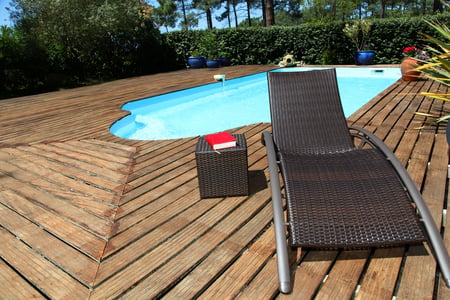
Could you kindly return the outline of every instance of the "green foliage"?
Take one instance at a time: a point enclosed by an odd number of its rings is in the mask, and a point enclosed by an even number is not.
[[[197,52],[210,56],[229,55],[232,64],[276,64],[288,53],[307,64],[354,64],[353,56],[354,46],[342,31],[345,26],[344,21],[330,22],[319,21],[295,26],[248,27],[214,30],[177,31],[161,34],[155,29],[147,7],[138,5],[144,1],[126,0],[92,1],[86,0],[73,1],[68,0],[15,0],[22,5],[16,18],[17,26],[13,29],[4,27],[0,31],[0,86],[3,96],[16,92],[38,92],[57,88],[70,87],[93,82],[177,69],[186,68],[186,58]],[[423,18],[370,19],[372,24],[368,39],[374,46],[376,53],[376,63],[388,64],[401,62],[403,48],[409,46],[424,47],[423,33],[432,33],[433,29],[425,23]],[[450,20],[450,14],[441,14],[425,18],[447,24]],[[203,43],[209,40],[208,47]]]
[[[278,63],[285,54],[292,54],[298,59],[307,64],[354,64],[353,53],[355,49],[353,44],[343,32],[346,22],[338,21],[336,22],[320,22],[287,27],[283,26],[263,27],[244,27],[215,30],[217,39],[228,52],[232,60],[232,64],[267,64]],[[408,46],[415,46],[423,48],[424,44],[422,33],[426,33],[432,31],[421,16],[413,18],[371,19],[371,28],[367,37],[376,52],[376,64],[398,64],[403,57],[402,50]],[[175,61],[177,67],[186,67],[186,59],[198,45],[203,35],[207,34],[207,30],[200,31],[193,31],[171,32],[164,34],[165,40],[170,48],[175,49],[176,56]],[[427,17],[428,20],[439,20],[445,23],[450,22],[450,13]]]
[[[42,91],[46,84],[45,78],[41,75],[49,73],[49,69],[47,57],[44,49],[35,41],[27,39],[18,31],[3,25],[0,29],[0,98],[10,97],[11,96],[24,94],[27,90]]]
[[[177,7],[176,3],[172,0],[157,0],[159,5],[158,7],[154,8],[153,13],[153,18],[158,26],[163,26],[167,29],[165,30],[168,31],[168,27],[175,27],[177,18],[180,16],[177,12],[176,14]]]
[[[206,56],[207,59],[215,59],[219,58],[219,49],[221,44],[217,39],[215,32],[211,31],[206,31],[203,35],[198,45],[198,51],[201,55]]]
[[[152,23],[147,14],[145,7],[141,6],[140,1],[122,0],[96,1],[78,0],[80,1],[63,0],[55,1],[47,0],[21,1],[21,8],[23,12],[18,23],[18,28],[30,38],[39,41],[48,52],[51,63],[61,66],[61,71],[78,75],[81,79],[88,78],[106,78],[115,77],[119,74],[126,76],[143,71],[143,66],[138,64],[143,48],[155,50],[159,47],[159,31],[155,30]]]
[[[418,67],[417,69],[425,74],[429,78],[447,87],[450,87],[450,30],[447,25],[434,21],[430,21],[426,23],[438,33],[439,37],[435,37],[434,35],[424,34],[425,39],[428,43],[427,47],[424,49],[429,53],[430,57],[429,61],[425,64]],[[450,94],[445,92],[437,93],[432,93],[424,91],[420,94],[436,99],[446,101],[450,101]],[[435,120],[439,122],[450,119],[450,115],[446,115]]]
[[[368,20],[366,19],[362,19],[364,20],[359,20],[355,22],[352,24],[345,24],[345,26],[343,30],[344,34],[349,38],[350,38],[355,45],[358,51],[359,50],[371,50],[369,49],[364,49],[367,47],[366,45],[369,35],[372,23]]]

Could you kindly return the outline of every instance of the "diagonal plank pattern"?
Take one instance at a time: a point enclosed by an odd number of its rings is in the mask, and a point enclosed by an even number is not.
[[[125,113],[119,107],[130,100],[211,82],[213,73],[205,68],[126,79],[94,86],[0,101],[0,147],[0,299],[148,299],[155,298],[178,299],[200,298],[289,299],[450,299],[450,291],[436,275],[436,266],[427,246],[349,251],[313,251],[305,249],[290,252],[295,287],[291,295],[280,295],[278,291],[274,236],[265,150],[260,141],[261,131],[270,129],[270,124],[254,124],[229,130],[246,135],[248,148],[250,196],[200,199],[194,151],[197,138],[160,141],[140,141],[120,139],[110,134],[108,127]],[[422,191],[436,221],[440,225],[446,216],[443,212],[448,200],[447,148],[443,126],[415,129],[427,119],[415,112],[438,114],[449,109],[449,104],[427,100],[416,93],[425,90],[433,91],[443,88],[430,81],[422,80],[414,82],[397,82],[375,98],[348,119],[349,124],[364,127],[374,132],[393,149]],[[220,69],[229,78],[267,70],[272,66],[239,66]],[[450,231],[442,226],[445,242],[450,246]]]
[[[96,274],[113,227],[116,213],[129,173],[132,169],[136,150],[134,147],[95,140],[83,140],[44,144],[40,143],[12,148],[0,148],[1,203],[2,227],[2,242],[1,255],[9,263],[18,267],[23,275],[36,284],[41,276],[41,271],[33,275],[28,273],[43,270],[56,276],[47,278],[40,287],[46,294],[64,296],[50,291],[60,284],[65,284],[63,289],[58,288],[59,293],[66,292],[70,295],[77,295],[82,292],[89,293],[95,282]],[[17,256],[17,249],[22,249],[24,257]],[[35,259],[31,261],[25,257],[31,254]],[[11,240],[10,235],[17,237]]]
[[[156,146],[150,154],[137,151],[137,147],[94,139],[44,143],[0,148],[1,200],[0,213],[2,217],[2,247],[0,252],[5,264],[11,266],[44,295],[54,298],[99,299],[111,298],[124,294],[130,297],[155,297],[172,286],[173,282],[159,279],[172,277],[181,283],[172,292],[180,295],[193,296],[212,283],[211,278],[200,273],[201,268],[190,274],[194,265],[200,264],[219,273],[263,232],[270,247],[262,245],[263,251],[251,246],[248,254],[264,255],[265,261],[274,255],[274,247],[270,241],[274,233],[267,229],[271,220],[270,197],[268,189],[251,197],[232,197],[201,200],[199,196],[194,153],[196,138]],[[246,127],[250,156],[249,163],[252,168],[265,169],[264,153],[259,140],[260,131],[269,128],[268,123]],[[203,277],[203,284],[192,285],[188,278]],[[253,191],[261,188],[252,184]],[[170,153],[175,144],[177,151]]]

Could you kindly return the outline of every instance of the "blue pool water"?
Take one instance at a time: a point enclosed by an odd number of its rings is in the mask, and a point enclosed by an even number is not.
[[[260,73],[243,77],[214,83],[131,102],[124,105],[121,109],[130,111],[130,114],[113,124],[110,129],[113,134],[126,139],[149,140],[174,139],[202,135],[260,122],[270,122],[268,91],[266,73]],[[336,68],[339,88],[345,113],[347,117],[401,77],[400,70],[396,68]],[[297,71],[310,70],[310,68],[286,68],[275,71]]]

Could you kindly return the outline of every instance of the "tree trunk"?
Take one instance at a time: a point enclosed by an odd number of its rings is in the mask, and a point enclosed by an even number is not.
[[[386,0],[382,0],[384,1],[381,1],[381,5],[380,18],[385,18],[386,4]]]
[[[440,0],[434,0],[433,3],[433,12],[442,12],[443,9],[442,4]]]
[[[230,3],[232,2],[229,0],[227,0],[227,7],[228,13],[227,15],[228,27],[231,28],[231,16],[230,18],[231,6],[233,5],[234,8],[234,4]]]
[[[270,26],[275,25],[274,8],[273,0],[266,0],[265,3],[265,11],[266,13],[265,26]]]
[[[209,7],[208,9],[206,9],[207,25],[208,30],[209,29],[213,29],[212,21],[212,17],[211,10]]]
[[[262,14],[263,21],[262,24],[264,27],[266,24],[266,4],[265,0],[261,0]]]
[[[233,3],[233,13],[235,21],[235,26],[237,29],[238,25],[238,18],[237,14],[236,5],[234,1]]]
[[[187,30],[188,28],[188,22],[186,13],[186,9],[185,5],[184,0],[181,0],[182,8],[183,20],[184,20],[182,25],[182,29],[183,28]]]
[[[249,0],[246,1],[247,5],[247,14],[248,26],[251,27],[251,21],[250,4]]]

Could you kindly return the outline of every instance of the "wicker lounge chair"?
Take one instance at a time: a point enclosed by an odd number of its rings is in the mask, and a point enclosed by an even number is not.
[[[396,246],[421,243],[427,240],[432,248],[446,284],[450,286],[450,260],[440,234],[420,193],[402,165],[387,146],[376,136],[362,128],[348,127],[343,112],[338,89],[335,69],[297,72],[269,72],[268,76],[272,127],[273,133],[263,131],[263,142],[266,146],[269,163],[277,254],[280,291],[286,293],[292,291],[287,246],[308,248],[343,249]],[[284,219],[279,169],[283,175],[287,212],[287,223]],[[420,220],[411,201],[415,202]],[[286,225],[289,235],[286,243]]]

